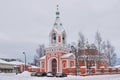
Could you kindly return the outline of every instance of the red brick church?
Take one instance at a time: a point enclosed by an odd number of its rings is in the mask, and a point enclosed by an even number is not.
[[[67,36],[59,17],[60,13],[58,10],[58,6],[57,5],[56,19],[52,29],[49,35],[49,47],[45,49],[46,55],[40,58],[40,71],[43,72],[63,72],[68,73],[70,72],[75,73],[76,63],[75,63],[76,61],[75,60],[76,58],[74,53],[70,53],[70,49],[65,45],[67,45],[66,40]],[[87,52],[87,49],[83,50],[85,49],[80,49],[82,50],[78,51],[78,53],[80,52],[81,54],[86,53],[82,56],[81,57],[80,55],[81,59],[79,59],[77,64],[78,66],[78,71],[79,69],[79,68],[84,66],[88,66],[90,67],[89,68],[93,66],[98,66],[99,61],[96,61],[96,62],[93,60],[92,59],[88,61],[86,61],[86,58],[84,58]],[[90,50],[92,56],[94,55],[98,55],[98,51],[94,49],[90,48],[89,50]],[[105,67],[106,67],[106,63],[104,59],[104,63],[100,63]],[[85,65],[85,60],[86,62],[88,65]],[[90,63],[93,65],[89,66]],[[85,59],[82,59],[83,58]]]

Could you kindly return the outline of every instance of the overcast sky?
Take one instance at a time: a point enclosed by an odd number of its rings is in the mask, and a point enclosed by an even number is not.
[[[17,58],[24,59],[24,54],[23,56],[22,52],[25,51],[27,55],[27,60],[32,63],[33,58],[36,53],[36,49],[37,49],[39,44],[45,44],[45,46],[48,46],[49,42],[49,40],[48,36],[53,26],[55,19],[56,5],[59,4],[60,16],[63,26],[66,31],[67,35],[67,43],[76,42],[78,41],[78,32],[82,32],[88,40],[92,43],[94,43],[95,32],[98,30],[101,34],[103,40],[110,40],[112,44],[116,49],[115,51],[117,54],[119,58],[120,56],[120,6],[120,0],[0,0],[0,57],[4,57]]]

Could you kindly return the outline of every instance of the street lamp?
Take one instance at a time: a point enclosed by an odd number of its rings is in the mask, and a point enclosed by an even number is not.
[[[76,65],[75,73],[77,77],[78,65],[77,67],[78,63],[77,65],[78,61],[77,60],[78,56],[78,52],[77,49],[73,46],[71,46],[71,48],[73,51],[74,54],[75,52],[75,67]]]
[[[26,71],[26,55],[24,51],[23,53],[25,56],[25,66],[24,71]]]

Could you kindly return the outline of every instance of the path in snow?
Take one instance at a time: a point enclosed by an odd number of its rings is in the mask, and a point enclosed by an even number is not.
[[[9,73],[5,74],[6,73],[0,73],[0,80],[120,80],[120,74],[112,75],[105,75],[91,76],[84,76],[86,77],[82,76],[70,76],[62,78],[50,77],[31,77],[29,72],[24,72],[24,73],[16,75],[14,74],[16,73],[11,73],[13,74]]]

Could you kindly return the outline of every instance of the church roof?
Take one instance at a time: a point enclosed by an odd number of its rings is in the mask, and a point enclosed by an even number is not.
[[[8,62],[0,59],[0,63],[5,64],[18,65],[24,65],[25,63],[17,61],[14,61]]]
[[[46,58],[46,56],[45,56],[44,56],[39,59],[41,60]]]
[[[10,64],[8,62],[0,59],[0,63],[5,64]]]
[[[64,54],[64,55],[60,57],[63,58],[69,58],[70,56],[74,56],[74,57],[76,56],[72,53],[66,53],[68,54]]]
[[[18,65],[24,65],[25,63],[17,61],[12,61],[8,63],[11,63],[9,64]]]
[[[54,24],[53,29],[59,33],[62,33],[64,30],[63,26],[62,28],[62,23],[61,23],[59,15],[60,13],[58,10],[58,4],[57,6],[56,19]]]

